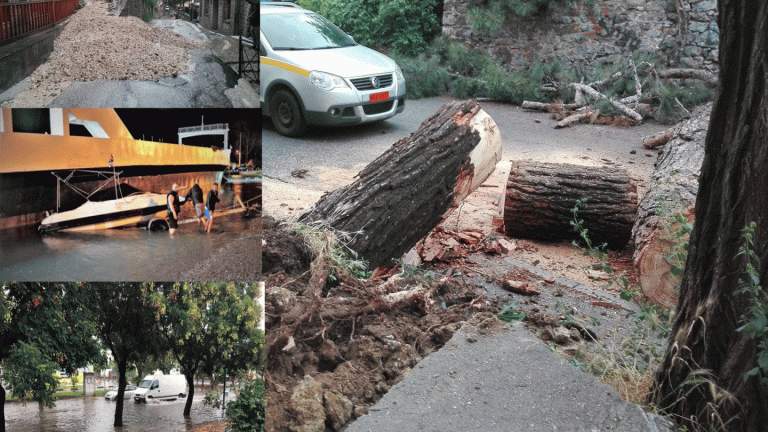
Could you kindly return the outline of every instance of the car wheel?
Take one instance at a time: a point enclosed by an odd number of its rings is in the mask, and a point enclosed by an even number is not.
[[[302,135],[306,129],[306,125],[302,117],[301,108],[298,102],[292,93],[286,90],[278,90],[272,97],[270,101],[271,117],[276,130],[282,135],[294,137]]]

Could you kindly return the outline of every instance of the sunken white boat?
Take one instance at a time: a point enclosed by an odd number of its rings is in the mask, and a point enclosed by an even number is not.
[[[101,108],[56,108],[34,109],[0,108],[0,211],[0,230],[19,227],[36,226],[52,211],[61,212],[76,209],[86,201],[70,189],[58,190],[56,177],[65,177],[69,171],[121,171],[121,182],[142,191],[165,195],[175,182],[182,191],[196,183],[205,190],[222,179],[222,172],[230,165],[231,153],[228,140],[229,129],[227,124],[206,124],[178,128],[177,143],[162,143],[133,136],[115,109]],[[69,179],[71,184],[84,191],[92,191],[102,179],[94,175],[82,175]],[[220,145],[202,146],[186,144],[203,135],[222,137]],[[198,110],[190,113],[189,125],[199,121]]]
[[[38,227],[41,232],[64,231],[87,231],[134,226],[147,226],[155,220],[163,220],[166,213],[166,196],[161,194],[137,192],[123,198],[104,201],[88,201],[75,209],[53,214],[45,218]]]
[[[120,172],[76,170],[65,176],[53,173],[57,180],[57,196],[61,197],[61,186],[64,185],[85,199],[85,203],[71,210],[59,211],[60,204],[57,199],[57,211],[43,219],[38,228],[40,232],[65,231],[89,231],[132,226],[167,227],[167,195],[142,191],[120,181]],[[73,180],[83,176],[96,177],[100,179],[99,185],[91,192],[87,192],[78,186],[82,183]],[[184,196],[179,196],[180,204],[184,203]]]

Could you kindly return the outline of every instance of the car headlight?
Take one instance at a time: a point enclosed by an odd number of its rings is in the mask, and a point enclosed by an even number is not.
[[[341,88],[348,87],[344,81],[341,77],[331,74],[323,72],[317,71],[312,71],[309,75],[309,79],[312,84],[322,90],[326,91],[330,91],[336,88]]]
[[[395,65],[396,67],[395,71],[396,75],[398,81],[404,80],[404,76],[401,69],[398,65]]]

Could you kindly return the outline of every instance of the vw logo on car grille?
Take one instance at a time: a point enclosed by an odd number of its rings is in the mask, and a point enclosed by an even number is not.
[[[378,89],[380,86],[380,82],[379,78],[374,76],[374,77],[371,78],[371,84],[374,89]]]

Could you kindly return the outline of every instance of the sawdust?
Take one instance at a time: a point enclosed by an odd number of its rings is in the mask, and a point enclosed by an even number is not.
[[[189,51],[200,47],[201,43],[189,40],[168,30],[155,28],[135,17],[119,17],[108,14],[108,4],[99,1],[90,3],[74,14],[64,30],[54,42],[54,48],[49,60],[34,71],[29,80],[31,86],[6,103],[6,106],[17,107],[47,106],[60,94],[75,81],[89,81],[98,79],[158,81],[162,77],[178,75],[188,69]]]

